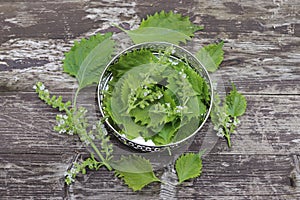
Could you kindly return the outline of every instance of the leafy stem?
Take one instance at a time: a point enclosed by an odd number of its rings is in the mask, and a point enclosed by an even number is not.
[[[110,171],[112,170],[112,167],[108,164],[108,160],[105,158],[103,156],[91,137],[91,136],[93,137],[92,133],[91,131],[89,135],[88,133],[86,129],[87,129],[87,125],[85,121],[84,120],[84,114],[83,116],[79,116],[79,118],[75,117],[77,116],[75,114],[74,120],[74,124],[77,131],[77,133],[80,137],[81,140],[92,147],[96,154],[100,159],[102,164]],[[85,115],[85,110],[84,113]]]
[[[101,162],[97,162],[102,166],[105,166],[108,170],[112,170],[112,168],[108,162],[111,157],[112,149],[112,145],[107,144],[109,140],[108,138],[102,129],[100,122],[96,128],[98,132],[97,136],[102,143],[101,150],[97,147],[93,140],[95,134],[93,129],[88,132],[87,130],[89,126],[87,121],[86,114],[87,110],[82,107],[77,108],[75,107],[71,108],[71,101],[63,102],[61,96],[57,97],[55,95],[51,96],[49,92],[45,87],[43,83],[37,82],[34,88],[37,93],[40,99],[46,103],[54,108],[58,108],[59,111],[63,111],[67,114],[65,115],[58,114],[56,118],[58,124],[54,128],[54,130],[60,133],[65,133],[71,135],[78,134],[80,138],[85,144],[90,145],[95,152],[98,157],[100,158]],[[69,177],[75,177],[79,170],[73,170],[72,176],[69,176],[67,183],[69,183],[72,179]],[[75,95],[74,102],[73,106],[76,106],[76,100],[79,90],[79,88]],[[91,159],[90,162],[93,160],[95,165],[95,159]],[[103,154],[107,155],[104,158]],[[87,163],[81,163],[84,165]],[[78,162],[77,167],[78,169]]]
[[[214,128],[217,132],[217,135],[221,137],[225,137],[227,141],[228,146],[230,147],[232,146],[231,141],[231,133],[235,133],[235,129],[236,127],[240,122],[238,118],[238,116],[240,116],[244,114],[246,110],[247,102],[245,98],[241,93],[237,92],[236,87],[232,84],[232,89],[230,93],[226,96],[225,100],[222,102],[218,94],[213,95],[215,96],[213,104],[213,108],[211,114],[212,123],[214,124]]]
[[[231,147],[231,140],[230,136],[231,132],[229,131],[227,131],[229,130],[225,128],[225,130],[224,137],[225,137],[227,141],[228,147]]]

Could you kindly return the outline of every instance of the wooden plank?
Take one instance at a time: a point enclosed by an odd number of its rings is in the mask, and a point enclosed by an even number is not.
[[[298,103],[300,100],[299,96],[251,96],[246,96],[248,101],[248,106],[246,115],[241,118],[242,124],[238,127],[237,134],[232,136],[233,148],[229,151],[232,153],[243,154],[288,154],[289,152],[300,153],[300,139],[298,129],[298,125],[300,121],[299,107]],[[0,142],[0,152],[4,152],[8,149],[16,153],[27,151],[33,152],[45,151],[45,146],[48,152],[63,151],[66,145],[76,146],[76,137],[68,137],[54,132],[52,127],[56,124],[55,117],[59,112],[51,108],[40,101],[35,93],[16,93],[6,92],[0,94],[0,123],[2,139]],[[215,146],[215,151],[226,151],[227,147],[225,143],[222,139],[212,138]],[[97,102],[95,98],[95,93],[86,100],[86,105],[92,106],[94,110],[90,114],[92,118],[97,111]],[[195,140],[198,146],[202,141],[204,136],[208,133],[198,135]],[[64,99],[71,99],[68,93]],[[209,132],[213,125],[209,125]],[[59,95],[62,93],[53,93]],[[215,134],[210,132],[208,134]]]
[[[0,89],[0,199],[136,199],[300,199],[299,180],[299,156],[300,152],[299,123],[299,91],[300,71],[299,67],[300,21],[299,14],[300,6],[297,0],[285,1],[266,1],[258,0],[242,2],[235,0],[229,2],[219,1],[187,1],[174,0],[128,1],[120,0],[82,1],[78,0],[54,1],[4,1],[0,2]],[[226,91],[232,80],[245,95],[248,101],[247,113],[242,118],[237,134],[232,136],[233,147],[229,149],[224,140],[215,136],[211,131],[212,127],[207,125],[202,133],[198,134],[189,150],[197,151],[201,148],[208,148],[208,153],[203,160],[204,166],[201,178],[186,182],[181,186],[175,186],[176,174],[170,169],[161,170],[157,172],[167,184],[154,183],[139,192],[132,192],[110,172],[102,169],[98,172],[88,172],[87,176],[80,176],[74,185],[66,187],[63,182],[64,172],[79,155],[88,156],[88,151],[75,136],[59,135],[53,131],[54,119],[58,112],[43,104],[32,91],[32,87],[36,81],[42,81],[56,94],[60,94],[71,100],[76,85],[75,80],[62,72],[61,63],[63,52],[69,50],[75,40],[100,32],[114,31],[118,51],[132,45],[127,35],[112,27],[112,23],[120,24],[126,28],[136,28],[141,19],[161,9],[179,12],[189,16],[195,23],[206,26],[204,30],[196,33],[194,40],[184,47],[194,53],[202,46],[220,39],[225,41],[225,59],[218,72],[219,82],[223,82]],[[93,118],[96,114],[95,89],[81,96],[81,101],[93,111]]]
[[[300,153],[297,129],[293,123],[280,124],[280,120],[295,122],[300,119],[296,102],[300,102],[298,96],[277,96],[247,96],[248,102],[248,109],[247,114],[243,119],[237,135],[233,135],[233,149],[228,149],[224,140],[212,137],[215,146],[205,158],[204,175],[198,180],[186,183],[181,187],[176,188],[175,198],[194,198],[198,195],[212,199],[224,196],[237,197],[254,197],[262,200],[267,195],[276,194],[284,198],[288,196],[294,197],[300,194],[291,189],[289,185],[289,175],[292,169],[292,159],[288,152]],[[22,163],[26,163],[26,169],[42,170],[50,176],[56,168],[60,176],[53,177],[50,181],[60,181],[60,186],[62,186],[63,173],[71,163],[72,159],[80,152],[86,154],[87,152],[75,137],[56,134],[52,129],[57,112],[45,105],[32,93],[15,93],[7,92],[1,94],[1,118],[0,123],[2,140],[0,141],[1,155],[2,160],[6,163],[3,168],[15,165],[24,167]],[[85,177],[80,178],[76,184],[67,189],[69,197],[76,198],[84,197],[97,198],[102,198],[111,196],[125,198],[139,198],[152,195],[156,198],[161,195],[160,184],[153,184],[139,193],[130,192],[112,173],[102,170],[98,172],[91,172]],[[13,170],[10,175],[22,183],[23,190],[18,190],[18,194],[34,194],[29,182]],[[204,145],[202,136],[200,133],[189,150],[198,151],[200,147]],[[50,164],[41,165],[28,163],[42,163],[49,157],[54,157],[61,168],[57,169],[53,160],[49,160]],[[16,193],[18,187],[16,182],[4,180],[14,185],[10,193],[5,195],[13,197]],[[259,115],[264,116],[260,122],[253,123],[253,119],[260,119]],[[214,193],[212,197],[205,196],[211,194],[212,189]],[[275,112],[271,115],[267,115],[268,112]],[[46,184],[41,181],[40,185]],[[184,193],[180,191],[189,191]]]
[[[54,132],[53,127],[56,125],[55,116],[60,113],[55,109],[53,109],[39,100],[35,93],[0,93],[0,105],[0,132],[2,138],[0,148],[0,153],[43,153],[43,152],[47,154],[63,152],[68,148],[80,147],[81,146],[76,136],[70,137]],[[69,97],[65,95],[65,99]]]
[[[85,32],[91,29],[93,25],[90,20],[82,19],[85,15],[84,6],[84,2],[80,1],[64,1],[60,2],[54,1],[33,1],[31,2],[25,1],[17,3],[9,1],[7,2],[1,2],[0,7],[0,12],[3,13],[0,17],[0,26],[3,27],[0,31],[0,41],[1,43],[9,39],[18,38],[47,38],[49,39],[54,38],[67,39],[76,37]]]
[[[59,27],[66,23],[77,27],[75,21],[81,18],[88,20],[96,27],[89,27],[93,32],[110,30],[117,31],[114,38],[124,44],[119,47],[119,51],[129,45],[129,40],[126,35],[110,27],[109,22],[121,23],[125,18],[130,26],[135,27],[143,17],[154,12],[158,6],[163,9],[170,10],[174,9],[191,16],[196,23],[205,24],[205,30],[197,33],[195,39],[186,46],[194,54],[201,46],[213,42],[218,38],[225,40],[225,60],[219,72],[223,77],[226,86],[230,85],[229,81],[234,81],[241,91],[250,94],[299,94],[299,88],[294,86],[299,84],[299,54],[297,50],[300,42],[296,29],[300,23],[297,17],[296,8],[300,6],[293,1],[275,4],[271,2],[259,2],[261,9],[254,9],[252,4],[227,3],[217,2],[213,4],[209,3],[200,6],[195,2],[186,5],[179,2],[175,2],[166,4],[159,1],[138,4],[118,1],[105,4],[104,2],[92,2],[84,7],[85,11],[82,10],[83,5],[76,1],[68,6],[76,10],[67,11],[69,14],[78,13],[76,19],[72,16],[65,18],[63,22],[55,22]],[[0,89],[5,90],[11,90],[20,89],[17,84],[23,84],[22,90],[29,91],[35,80],[45,80],[45,76],[55,86],[57,82],[65,82],[64,87],[73,88],[74,82],[65,76],[61,77],[61,62],[64,52],[68,50],[72,44],[74,37],[68,40],[57,38],[61,36],[45,37],[41,34],[36,38],[32,34],[36,34],[36,27],[29,26],[28,36],[23,34],[23,39],[17,38],[6,41],[0,46],[3,53],[0,57],[1,80]],[[65,7],[64,3],[59,4],[51,2],[43,6],[47,9],[57,11]],[[241,6],[245,14],[236,13],[232,10]],[[31,9],[28,5],[23,8],[38,14],[39,10]],[[120,13],[116,16],[117,11],[121,11],[129,9],[128,13],[124,16]],[[52,34],[63,33],[54,27],[50,32]],[[11,4],[7,3],[2,7],[3,11]],[[103,5],[107,7],[105,13],[101,13]],[[89,32],[79,35],[83,37],[92,34]],[[10,29],[13,35],[21,32]],[[104,22],[102,23],[99,13],[103,14]],[[39,3],[32,3],[37,7],[42,5]],[[293,15],[287,15],[288,8]],[[47,17],[39,13],[38,17]],[[271,20],[268,16],[273,12]],[[46,31],[40,27],[38,30]],[[134,15],[135,11],[139,16]],[[279,10],[276,14],[274,10]],[[77,30],[75,32],[82,32]]]
[[[203,160],[204,167],[202,176],[194,180],[186,182],[179,186],[173,186],[168,188],[162,184],[154,183],[146,187],[141,192],[133,192],[129,189],[120,181],[114,178],[112,174],[108,175],[104,172],[91,172],[84,178],[80,178],[75,184],[70,187],[70,196],[75,199],[79,198],[98,199],[139,199],[143,198],[152,199],[239,199],[296,199],[300,197],[299,191],[293,190],[290,184],[288,171],[292,170],[291,163],[291,157],[287,156],[259,155],[240,155],[208,154]],[[174,180],[166,182],[167,185],[174,184]]]
[[[228,198],[233,199],[296,199],[300,197],[300,191],[296,190],[290,185],[289,172],[292,168],[291,163],[292,157],[283,155],[249,155],[237,154],[233,155],[217,154],[210,153],[203,158],[203,172],[202,176],[196,179],[185,182],[182,185],[167,189],[164,184],[154,183],[146,187],[141,192],[134,192],[127,188],[124,183],[115,177],[112,172],[108,172],[104,169],[97,171],[88,171],[87,175],[78,177],[76,183],[68,187],[63,184],[63,175],[68,166],[67,160],[60,154],[50,156],[45,154],[21,154],[0,154],[1,163],[0,167],[1,171],[0,178],[0,192],[2,199],[22,198],[57,199],[64,197],[68,199],[116,199],[139,199],[141,198],[154,199],[173,197],[179,199],[224,199]],[[174,184],[176,180],[167,180],[166,185]],[[163,175],[168,172],[160,172],[158,174]]]
[[[64,171],[68,168],[68,160],[71,156],[64,153],[54,154],[48,155],[44,152],[31,154],[21,153],[17,154],[1,151],[0,158],[0,193],[1,199],[32,199],[36,198],[41,199],[60,199],[65,196],[65,192],[63,180]]]

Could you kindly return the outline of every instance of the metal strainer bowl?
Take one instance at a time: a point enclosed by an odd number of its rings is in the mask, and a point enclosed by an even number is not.
[[[144,43],[132,46],[126,49],[114,57],[107,65],[100,77],[100,80],[98,86],[98,102],[101,114],[105,119],[105,123],[107,128],[112,130],[110,131],[124,144],[142,152],[157,152],[163,150],[167,148],[172,148],[180,146],[192,141],[194,137],[199,131],[203,126],[209,116],[212,107],[213,95],[212,85],[211,80],[207,71],[200,61],[188,51],[183,48],[173,44],[164,42],[152,42],[148,43]],[[157,54],[159,52],[163,52],[167,49],[170,49],[170,46],[173,50],[171,56],[177,59],[184,60],[188,63],[190,67],[194,69],[200,76],[204,78],[208,86],[210,94],[210,104],[204,117],[204,120],[199,124],[198,128],[182,140],[171,143],[164,145],[150,145],[139,143],[135,141],[129,139],[119,132],[118,128],[110,118],[104,109],[103,100],[105,92],[108,88],[109,81],[112,80],[113,76],[109,69],[111,65],[117,62],[122,55],[126,54],[135,50],[144,49],[150,50],[153,54]]]

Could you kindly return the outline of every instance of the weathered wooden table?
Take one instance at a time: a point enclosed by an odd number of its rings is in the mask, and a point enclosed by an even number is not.
[[[250,0],[246,1],[230,0],[197,1],[169,0],[164,1],[154,0],[142,1],[106,0],[94,1],[90,0],[36,1],[11,1],[1,0],[0,5],[0,189],[0,199],[300,199],[300,87],[300,5],[298,0]],[[154,183],[139,192],[134,192],[126,187],[113,173],[105,170],[95,171],[88,171],[87,175],[78,178],[75,184],[67,187],[64,183],[64,173],[78,155],[87,156],[88,152],[76,136],[60,135],[53,131],[55,116],[58,112],[44,104],[38,99],[32,88],[36,81],[43,81],[53,93],[71,99],[75,86],[75,80],[62,72],[61,63],[63,53],[69,49],[73,41],[100,32],[113,31],[120,50],[131,45],[126,34],[112,27],[112,23],[121,24],[127,28],[135,28],[146,15],[162,10],[173,10],[190,16],[193,22],[205,26],[204,31],[197,32],[193,41],[185,46],[194,53],[203,45],[213,42],[219,38],[225,41],[225,59],[219,70],[227,91],[231,81],[235,83],[238,90],[244,94],[248,101],[247,113],[241,119],[242,123],[232,138],[233,148],[228,148],[224,139],[218,139],[216,143],[203,159],[203,171],[202,176],[178,186],[167,180],[165,184]],[[189,151],[198,151],[200,143],[197,137]]]

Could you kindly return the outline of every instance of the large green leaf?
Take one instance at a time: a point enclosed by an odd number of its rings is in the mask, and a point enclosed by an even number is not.
[[[187,153],[182,155],[176,160],[175,167],[179,181],[179,183],[181,183],[186,180],[200,176],[202,171],[202,161],[199,154],[189,153]]]
[[[210,73],[216,71],[223,60],[224,51],[222,49],[224,43],[222,42],[221,42],[217,44],[210,44],[201,48],[196,54],[196,56],[198,59]]]
[[[135,191],[140,190],[145,186],[153,182],[160,182],[160,180],[155,176],[151,163],[143,157],[134,155],[132,156],[123,156],[120,160],[113,163],[112,162],[112,166],[115,170],[116,176],[123,179],[127,185]]]
[[[144,19],[138,29],[127,31],[126,32],[136,44],[144,42],[163,41],[178,44],[181,42],[186,43],[186,41],[191,39],[192,36],[194,36],[194,32],[203,29],[203,27],[195,25],[189,20],[189,17],[184,17],[180,14],[174,14],[172,11],[167,13],[163,11],[159,12],[161,13],[156,13],[151,16],[147,16],[147,19]]]
[[[68,53],[67,52],[63,61],[63,70],[71,75],[76,77],[79,85],[79,89],[83,88],[99,81],[100,74],[104,71],[103,70],[109,61],[114,50],[113,45],[114,47],[114,42],[110,39],[112,34],[108,33],[103,35],[99,34],[92,36],[88,39],[83,39],[79,42],[75,42],[74,46],[71,49]]]
[[[135,30],[129,31],[127,31],[127,33],[136,45],[137,44],[145,42],[149,42],[162,41],[171,43],[175,44],[179,44],[179,42],[185,42],[186,40],[190,40],[190,37],[179,31],[165,28],[157,27],[147,27],[143,28],[140,28]]]

